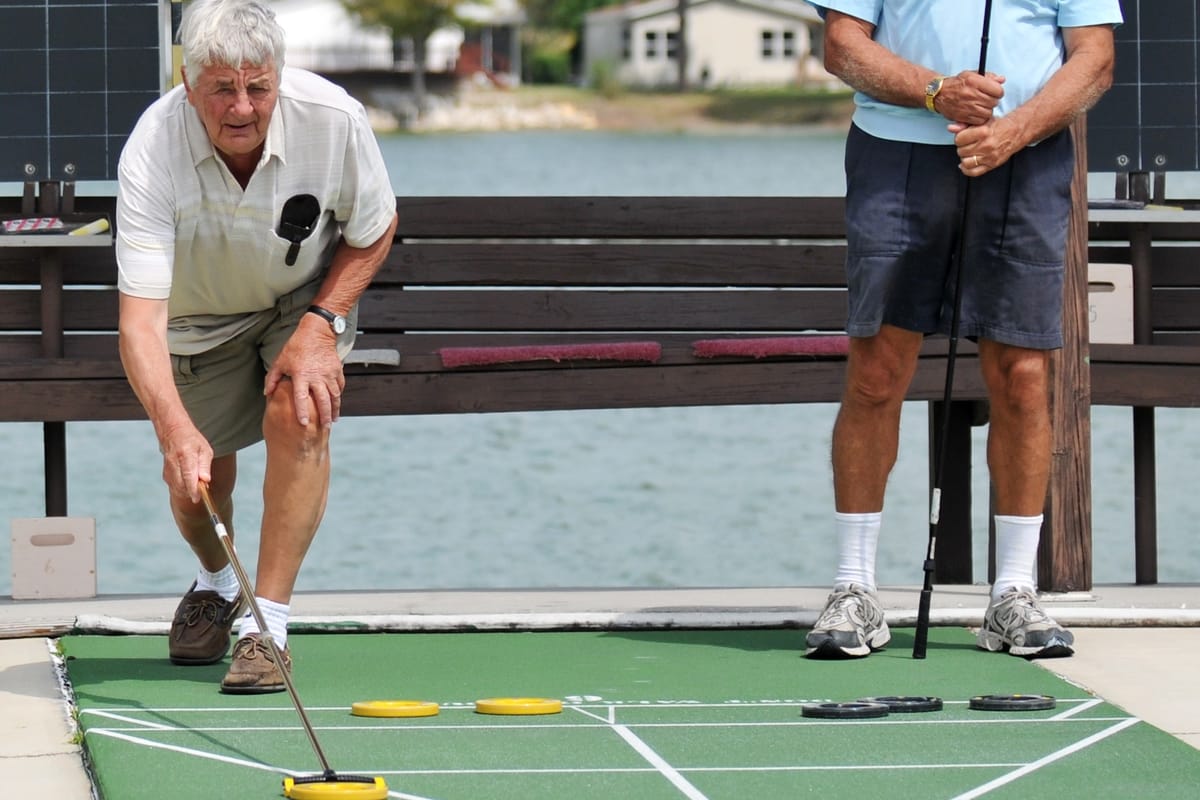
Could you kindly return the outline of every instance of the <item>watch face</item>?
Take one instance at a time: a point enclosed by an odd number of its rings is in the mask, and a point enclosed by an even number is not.
[[[943,78],[936,78],[927,85],[926,92],[927,95],[935,95],[940,89]]]
[[[341,316],[335,316],[331,322],[334,332],[339,335],[345,332],[347,326],[346,319]]]

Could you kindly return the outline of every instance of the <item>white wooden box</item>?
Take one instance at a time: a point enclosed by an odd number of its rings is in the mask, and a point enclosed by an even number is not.
[[[90,517],[47,517],[12,520],[12,598],[17,599],[71,599],[95,597],[97,592],[96,576],[95,519]]]
[[[1096,343],[1132,344],[1134,340],[1133,331],[1133,285],[1131,264],[1090,263],[1088,267],[1088,298],[1089,342]]]

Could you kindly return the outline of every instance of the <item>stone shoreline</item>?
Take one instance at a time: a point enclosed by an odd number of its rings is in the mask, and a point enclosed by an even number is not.
[[[490,132],[523,130],[710,131],[785,126],[809,127],[828,125],[843,128],[848,124],[848,112],[844,117],[775,123],[750,111],[752,118],[742,121],[719,119],[706,113],[710,105],[709,99],[702,96],[665,94],[657,95],[630,93],[610,97],[592,93],[526,92],[519,90],[494,90],[467,85],[452,93],[427,95],[425,112],[418,114],[411,94],[392,90],[365,91],[359,98],[367,108],[376,133],[403,131],[416,133],[463,132]]]
[[[461,103],[438,105],[428,110],[407,129],[419,133],[458,131],[474,131],[487,132],[535,129],[548,130],[593,130],[599,127],[597,116],[566,102],[553,103],[547,102],[533,106],[524,106],[513,103],[483,106]]]

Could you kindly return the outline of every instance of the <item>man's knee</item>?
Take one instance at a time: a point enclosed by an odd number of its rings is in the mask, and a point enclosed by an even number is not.
[[[309,425],[302,425],[297,418],[297,400],[294,396],[291,381],[285,381],[280,383],[272,394],[268,396],[263,421],[263,438],[269,444],[277,442],[293,442],[299,445],[311,446],[325,441],[325,434],[320,427],[315,407],[310,398],[306,397],[302,401],[309,404]]]
[[[1007,348],[994,358],[983,360],[983,370],[993,405],[1001,405],[1018,410],[1037,410],[1045,407],[1048,401],[1049,369],[1049,356],[1047,352],[1017,348]]]
[[[919,337],[915,345],[909,340],[897,341],[882,334],[868,339],[852,339],[846,379],[846,399],[874,406],[882,406],[901,403],[907,391],[913,375],[919,350]]]

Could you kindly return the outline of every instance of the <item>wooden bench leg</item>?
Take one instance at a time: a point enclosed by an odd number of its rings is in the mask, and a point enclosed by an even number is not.
[[[1134,499],[1135,523],[1135,582],[1140,585],[1157,584],[1156,473],[1155,426],[1154,408],[1134,407],[1133,412]]]
[[[1137,584],[1157,584],[1157,562],[1155,438],[1154,407],[1133,407],[1134,496],[1135,504],[1135,580]],[[1151,321],[1152,275],[1152,235],[1148,223],[1134,227],[1130,240],[1134,287],[1134,342],[1138,344],[1153,344],[1153,326]]]
[[[952,401],[950,405],[949,440],[941,489],[941,502],[934,576],[935,583],[954,584],[971,584],[973,580],[973,569],[971,517],[971,482],[972,450],[971,431],[977,412],[976,403],[972,401]],[[934,485],[936,466],[941,440],[944,403],[932,400],[929,404],[929,470],[930,487]]]
[[[46,516],[51,517],[67,517],[67,476],[65,422],[44,422],[43,429],[44,474]]]

